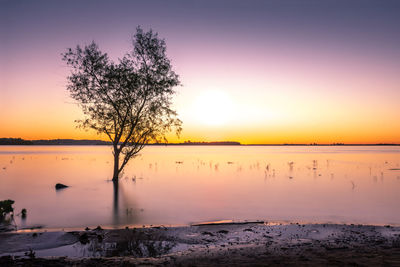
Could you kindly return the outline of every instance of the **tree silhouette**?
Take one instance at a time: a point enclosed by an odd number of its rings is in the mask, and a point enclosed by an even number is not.
[[[136,156],[143,147],[150,142],[167,142],[165,134],[174,129],[179,136],[181,129],[181,122],[177,117],[177,113],[171,107],[171,100],[175,92],[173,88],[180,84],[177,74],[173,71],[169,60],[166,55],[166,45],[164,40],[151,30],[146,33],[139,26],[132,39],[133,49],[116,63],[109,59],[108,55],[100,51],[98,45],[94,42],[82,48],[78,45],[75,49],[69,48],[62,56],[63,60],[73,69],[68,77],[68,84],[67,88],[71,97],[77,101],[84,113],[84,119],[76,121],[80,127],[94,130],[100,134],[104,134],[112,141],[114,160],[113,181],[117,181],[119,175],[130,159]]]

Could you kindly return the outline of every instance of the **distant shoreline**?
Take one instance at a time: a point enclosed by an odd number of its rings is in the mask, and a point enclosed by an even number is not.
[[[363,144],[346,144],[342,143],[322,144],[315,143],[309,144],[298,144],[294,143],[292,144],[288,143],[278,144],[242,144],[236,141],[224,141],[202,142],[194,142],[186,141],[182,143],[152,143],[147,145],[152,146],[400,146],[400,144],[392,143]],[[95,140],[90,140],[60,139],[38,140],[26,140],[19,138],[0,138],[0,146],[19,146],[24,145],[28,146],[32,145],[33,146],[94,146],[92,145],[101,146],[109,146],[113,144],[109,141]]]

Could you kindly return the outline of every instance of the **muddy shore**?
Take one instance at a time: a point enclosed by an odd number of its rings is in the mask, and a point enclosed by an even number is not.
[[[400,266],[400,227],[383,226],[325,224],[277,224],[260,223],[224,224],[210,224],[182,227],[168,227],[109,229],[92,229],[68,232],[61,231],[51,232],[43,230],[27,233],[0,233],[0,266],[19,266],[23,265],[36,266],[132,266],[140,265],[166,266],[248,266],[271,265],[321,266],[325,265],[336,266]]]

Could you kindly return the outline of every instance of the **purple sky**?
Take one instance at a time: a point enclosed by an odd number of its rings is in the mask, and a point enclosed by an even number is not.
[[[400,99],[400,1],[60,1],[1,1],[0,2],[0,116],[0,136],[43,138],[89,136],[81,132],[76,136],[73,121],[80,114],[65,91],[67,70],[59,55],[67,48],[95,40],[114,60],[130,49],[130,38],[139,24],[145,29],[152,28],[166,39],[169,56],[183,83],[178,92],[176,107],[184,122],[183,139],[238,139],[250,142],[289,142],[297,138],[301,141],[358,141],[351,127],[357,120],[364,132],[371,130],[371,135],[359,134],[365,142],[400,141],[400,134],[393,134],[388,126],[379,133],[380,123],[391,124],[392,129],[399,130],[399,108],[393,99]],[[221,117],[223,130],[215,126],[205,127],[195,118],[201,112],[190,109],[196,99],[201,99],[202,91],[219,91],[216,96],[229,96],[231,101],[225,108],[231,108],[235,118]],[[310,131],[301,131],[302,125],[306,125],[316,133],[312,137]],[[289,128],[295,129],[297,136],[286,134]],[[243,116],[241,110],[251,110],[251,105],[254,110]],[[329,133],[339,136],[337,140],[328,138]],[[50,130],[53,125],[59,125],[60,131]],[[333,133],[329,125],[341,130]],[[38,125],[47,132],[37,131]],[[342,104],[334,107],[333,100]],[[239,130],[234,127],[239,124],[243,126]],[[261,136],[273,136],[269,139]],[[251,135],[256,130],[258,135]]]

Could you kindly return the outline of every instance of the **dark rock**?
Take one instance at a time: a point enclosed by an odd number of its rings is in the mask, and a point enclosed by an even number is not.
[[[89,243],[89,237],[87,233],[84,233],[79,236],[79,240],[81,244],[85,244]]]
[[[24,255],[30,258],[30,259],[34,259],[35,257],[35,253],[30,247],[29,251],[24,253]]]
[[[69,186],[59,183],[58,182],[55,186],[55,189],[58,190],[63,189],[69,187]]]
[[[21,217],[22,219],[26,219],[27,213],[27,211],[24,207],[21,211]]]

